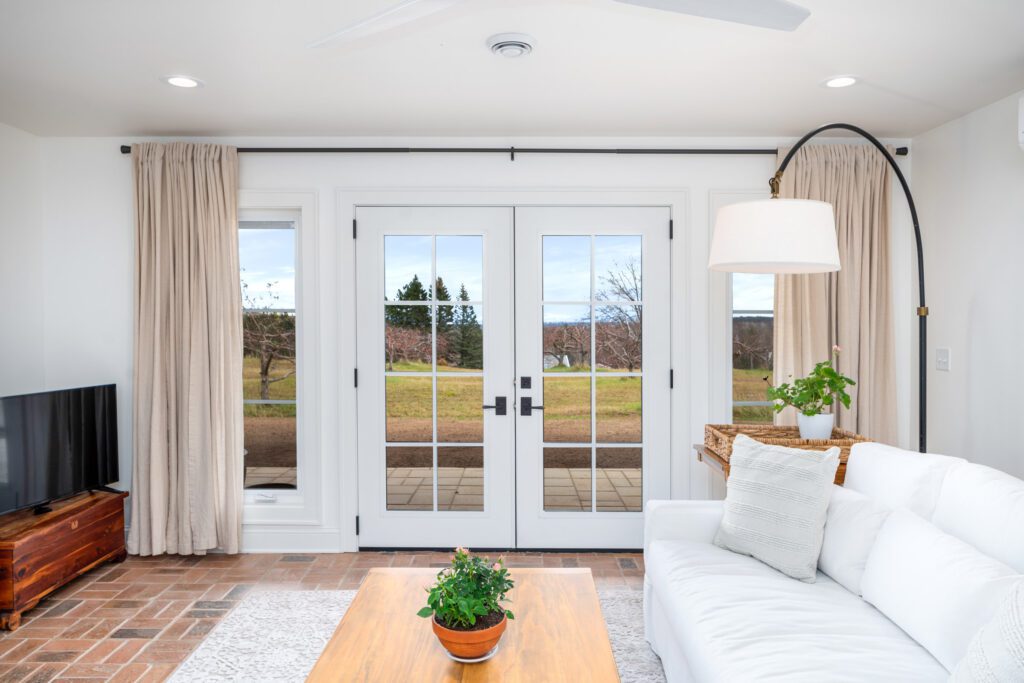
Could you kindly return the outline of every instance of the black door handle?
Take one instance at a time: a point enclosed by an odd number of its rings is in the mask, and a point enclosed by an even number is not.
[[[495,414],[499,416],[503,416],[507,414],[507,397],[503,396],[497,396],[495,399],[495,405],[483,405],[482,408],[495,410]]]
[[[532,397],[520,397],[521,416],[530,416],[534,410],[539,410],[543,411],[544,407],[543,405],[534,405],[532,402]]]

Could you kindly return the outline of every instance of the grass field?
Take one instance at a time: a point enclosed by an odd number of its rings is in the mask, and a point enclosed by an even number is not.
[[[734,400],[741,401],[766,401],[766,391],[768,384],[764,377],[771,379],[772,371],[767,369],[733,369],[733,392]],[[733,408],[733,421],[737,423],[772,423],[774,411],[770,406],[738,406]]]

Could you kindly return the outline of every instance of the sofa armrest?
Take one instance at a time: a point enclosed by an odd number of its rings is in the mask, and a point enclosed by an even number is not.
[[[647,502],[645,514],[644,545],[645,553],[654,540],[684,540],[711,543],[719,527],[724,512],[724,501],[689,500],[685,501],[656,500]]]

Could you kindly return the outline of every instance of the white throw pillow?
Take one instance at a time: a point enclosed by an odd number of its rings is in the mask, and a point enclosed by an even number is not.
[[[1024,583],[1019,581],[998,611],[994,619],[983,627],[972,639],[966,655],[957,666],[951,679],[952,683],[1019,683],[1024,680]]]
[[[818,564],[821,571],[854,594],[861,595],[861,583],[866,563],[877,536],[890,511],[859,492],[835,486],[828,507],[822,546]]]
[[[739,553],[749,555],[790,576],[808,582],[814,582],[828,503],[839,462],[839,448],[818,452],[763,444],[743,435],[738,435],[733,444],[723,519],[714,541],[715,545]]]
[[[1010,567],[981,553],[967,543],[945,533],[907,509],[893,510],[882,527],[868,559],[862,581],[863,597],[932,654],[949,671],[964,657],[971,639],[980,628],[991,619],[1011,588],[1021,579]]]

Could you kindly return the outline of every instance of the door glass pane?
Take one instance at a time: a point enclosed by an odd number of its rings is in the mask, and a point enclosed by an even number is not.
[[[543,364],[545,372],[586,372],[590,370],[591,338],[590,305],[544,305],[543,310],[543,351],[544,355]]]
[[[608,301],[642,301],[642,282],[641,257],[642,237],[637,234],[627,236],[596,236],[594,247],[596,299]]]
[[[471,511],[483,511],[483,468],[484,458],[482,446],[438,447],[438,510]]]
[[[242,299],[244,435],[244,487],[296,489],[297,485],[297,339],[295,286],[296,272],[296,232],[292,221],[240,221],[239,226],[239,256]]]
[[[598,447],[596,455],[596,467],[597,511],[642,511],[642,448],[604,448]]]
[[[483,302],[482,280],[483,276],[483,256],[482,247],[483,241],[481,236],[436,236],[436,264],[438,300]],[[447,291],[447,296],[442,294]]]
[[[596,421],[597,441],[605,443],[642,443],[642,377],[632,377],[600,376],[596,380]]]
[[[643,444],[643,370],[642,235],[543,236],[544,286],[543,299],[544,443],[589,444],[589,449],[546,448],[544,457],[545,509],[590,509],[589,482],[593,482],[598,492],[597,511],[635,511],[642,508],[639,490],[623,489],[642,474],[642,448],[613,448],[614,444]],[[566,478],[576,487],[576,482],[587,483],[586,500],[579,493],[575,503],[567,499]],[[577,460],[573,467],[558,467],[558,458],[564,459],[575,453]],[[602,454],[591,463],[590,452]]]
[[[482,306],[464,305],[438,305],[437,310],[437,361],[438,371],[483,371],[483,319]]]
[[[433,441],[433,381],[432,377],[388,376],[385,380],[386,402],[386,441],[391,442],[425,442],[429,443]]]
[[[385,285],[385,300],[427,301],[430,297],[430,284],[432,276],[431,260],[432,256],[432,238],[428,236],[389,235],[384,237]]]
[[[432,366],[431,307],[427,305],[395,305],[387,304],[385,308],[385,370],[392,372],[431,372]]]
[[[638,304],[621,306],[596,306],[595,311],[595,351],[598,371],[639,372],[642,368],[642,306]]]
[[[591,439],[591,377],[545,377],[543,398],[544,402],[543,420],[544,426],[544,442],[558,442],[589,443]]]
[[[774,275],[734,273],[732,279],[733,398],[733,423],[773,423],[774,413],[765,393],[773,374]]]
[[[591,238],[587,236],[567,236],[545,235],[543,239],[543,300],[548,301],[577,302],[591,301]]]
[[[386,452],[387,510],[433,510],[433,456],[432,447],[399,447],[389,446]]]
[[[544,509],[548,511],[592,511],[592,451],[591,447],[581,448],[569,448],[545,447],[543,457]]]
[[[437,441],[442,442],[483,442],[483,377],[438,376],[437,381]]]

